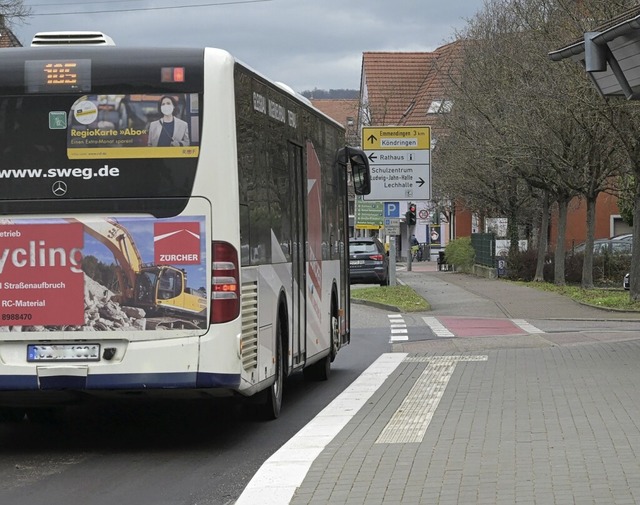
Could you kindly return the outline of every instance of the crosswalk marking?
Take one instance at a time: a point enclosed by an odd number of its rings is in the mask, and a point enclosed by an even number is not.
[[[407,325],[401,314],[388,314],[390,330],[390,342],[405,341],[409,340]],[[448,329],[440,320],[435,317],[422,317],[423,320],[437,338],[451,338],[456,336],[453,332]],[[518,327],[523,331],[529,334],[543,334],[545,332],[523,319],[509,319],[509,321]],[[504,319],[500,321],[508,321]]]
[[[545,333],[544,331],[527,322],[526,320],[522,319],[512,319],[510,320],[524,331],[530,334],[540,334]]]
[[[400,314],[389,314],[388,316],[390,323],[390,343],[401,341],[409,341],[407,326],[402,315]]]
[[[423,319],[432,331],[437,337],[445,338],[454,337],[455,335],[450,331],[438,320],[434,317],[423,317]]]

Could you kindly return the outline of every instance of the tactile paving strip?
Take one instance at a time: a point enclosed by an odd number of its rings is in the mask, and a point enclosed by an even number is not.
[[[407,357],[404,361],[415,362],[428,362],[428,365],[409,392],[400,406],[383,430],[375,443],[408,443],[421,442],[449,381],[458,362],[465,361],[486,361],[489,356],[453,356],[416,357],[418,356]]]

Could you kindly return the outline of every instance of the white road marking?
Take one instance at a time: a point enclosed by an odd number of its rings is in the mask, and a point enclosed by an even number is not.
[[[405,398],[402,403],[379,436],[375,443],[410,443],[421,442],[458,362],[463,361],[486,361],[489,356],[445,356],[423,357],[410,357],[405,361],[427,361],[428,365]]]
[[[456,336],[451,332],[434,317],[423,317],[423,319],[437,337],[447,338],[452,337]]]
[[[530,334],[540,334],[545,333],[544,331],[527,322],[526,320],[522,319],[511,319],[512,322],[518,326],[524,331]]]
[[[372,396],[403,361],[407,357],[407,353],[388,353],[382,355],[368,368],[342,393],[268,459],[259,469],[234,505],[282,505],[290,502],[296,490],[302,483],[314,460]]]
[[[391,329],[390,330],[390,343],[401,341],[409,341],[407,326],[404,320],[402,315],[398,314],[388,314]]]

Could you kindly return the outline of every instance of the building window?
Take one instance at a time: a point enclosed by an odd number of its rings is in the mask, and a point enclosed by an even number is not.
[[[449,100],[440,99],[438,100],[433,100],[430,105],[427,111],[427,114],[432,114],[447,113],[451,111],[453,105],[453,101]]]

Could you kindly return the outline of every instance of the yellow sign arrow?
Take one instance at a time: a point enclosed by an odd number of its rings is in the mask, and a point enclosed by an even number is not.
[[[426,126],[416,127],[362,127],[362,146],[364,150],[381,149],[413,150],[424,149],[430,150],[430,127]]]

